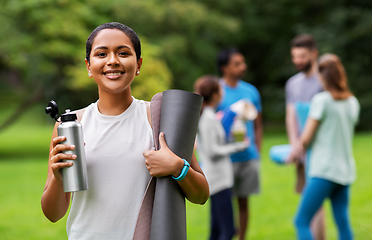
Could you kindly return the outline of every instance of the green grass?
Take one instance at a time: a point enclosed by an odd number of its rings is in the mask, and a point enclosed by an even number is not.
[[[24,239],[36,240],[45,239],[67,239],[65,230],[66,216],[57,223],[51,223],[43,215],[40,205],[40,200],[47,174],[47,160],[51,133],[53,126],[44,117],[34,118],[35,115],[42,115],[42,108],[36,107],[15,125],[0,134],[0,238],[5,240]],[[296,239],[292,221],[300,197],[294,193],[294,167],[277,165],[268,159],[268,151],[271,146],[278,144],[285,144],[287,140],[284,132],[277,131],[265,134],[263,149],[263,156],[261,168],[262,178],[262,193],[251,198],[251,220],[247,239]],[[355,239],[372,239],[372,181],[370,176],[372,172],[372,164],[370,164],[370,146],[372,146],[372,133],[362,133],[356,135],[354,143],[354,154],[357,162],[358,178],[352,188],[350,213]],[[187,203],[188,240],[208,239],[209,231],[209,202],[202,206]],[[326,205],[327,239],[337,239],[336,229],[332,218],[329,201]],[[4,115],[4,111],[0,110],[0,120]]]
[[[0,231],[1,239],[67,239],[65,229],[66,218],[55,224],[49,222],[43,215],[41,209],[40,200],[43,190],[46,178],[47,166],[47,159],[33,158],[26,158],[19,160],[0,161],[0,180],[1,184],[0,189],[1,193],[0,204]]]
[[[268,155],[269,148],[274,145],[283,144],[287,144],[287,139],[284,132],[280,133],[266,133],[264,138],[261,170],[262,190],[261,194],[252,197],[250,202],[251,216],[248,235],[246,239],[295,239],[295,232],[292,222],[300,197],[294,193],[295,171],[294,166],[286,166],[278,165],[269,160]],[[350,213],[353,231],[356,239],[372,239],[372,182],[371,178],[372,166],[370,162],[370,148],[372,145],[372,133],[360,133],[355,136],[354,145],[354,154],[357,164],[358,177],[356,182],[352,185],[351,192],[351,202]],[[205,206],[187,205],[188,227],[188,235],[190,240],[204,239],[208,239],[209,215],[209,206],[208,202]],[[325,203],[326,221],[326,233],[327,239],[337,239],[337,230],[334,223],[330,203],[328,199]],[[235,212],[237,207],[235,202],[233,202]]]

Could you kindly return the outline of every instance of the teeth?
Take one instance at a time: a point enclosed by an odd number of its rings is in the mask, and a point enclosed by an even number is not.
[[[115,73],[106,73],[106,75],[110,76],[114,76],[121,75],[121,73],[119,72]]]

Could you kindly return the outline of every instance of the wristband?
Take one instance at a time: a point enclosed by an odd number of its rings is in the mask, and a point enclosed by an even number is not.
[[[189,169],[190,165],[185,159],[181,159],[184,161],[184,165],[181,172],[179,176],[177,177],[172,176],[172,178],[176,180],[177,181],[181,181],[186,175]]]

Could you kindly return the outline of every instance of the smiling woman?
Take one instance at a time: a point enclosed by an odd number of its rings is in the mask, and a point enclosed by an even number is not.
[[[143,196],[151,175],[157,177],[170,176],[179,177],[185,162],[168,148],[163,133],[159,138],[161,147],[160,151],[155,151],[150,119],[149,103],[133,98],[130,86],[133,81],[140,73],[142,62],[140,40],[132,29],[120,23],[107,23],[100,26],[93,31],[86,42],[86,65],[89,77],[94,79],[98,87],[99,93],[98,101],[81,110],[76,111],[79,120],[83,126],[88,173],[89,190],[74,193],[71,199],[71,193],[63,192],[63,183],[60,169],[71,166],[69,163],[60,161],[69,159],[74,160],[76,156],[62,153],[62,151],[74,149],[73,145],[62,144],[66,138],[58,135],[55,126],[50,145],[50,149],[48,175],[41,203],[44,214],[52,222],[58,221],[65,215],[72,201],[71,208],[67,223],[67,232],[69,239],[132,239],[139,210]],[[191,165],[185,177],[178,182],[187,199],[195,203],[201,204],[205,203],[209,195],[208,183],[194,155],[191,160]]]
[[[120,30],[114,29],[102,29],[96,36],[92,45],[92,49],[89,58],[85,60],[89,76],[94,79],[98,86],[100,96],[103,94],[114,94],[121,93],[116,97],[126,97],[127,102],[131,104],[130,85],[134,79],[134,76],[139,75],[140,70],[142,63],[142,57],[137,58],[135,49],[129,37]],[[126,109],[116,109],[113,113],[108,112],[103,114],[114,115],[120,114]],[[127,94],[120,94],[124,91]],[[97,105],[100,109],[100,104]],[[129,105],[123,107],[127,108]]]

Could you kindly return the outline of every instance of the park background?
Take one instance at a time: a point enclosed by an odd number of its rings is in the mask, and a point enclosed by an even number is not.
[[[357,164],[358,178],[352,188],[351,201],[351,219],[356,239],[372,239],[372,188],[371,171],[372,110],[372,0],[282,0],[270,1],[248,0],[140,0],[136,1],[118,0],[107,1],[91,0],[0,0],[0,223],[0,239],[66,239],[65,226],[66,217],[53,225],[41,213],[40,200],[46,178],[49,143],[54,122],[44,114],[44,108],[50,99],[57,100],[61,110],[83,108],[98,98],[96,84],[88,77],[85,67],[85,42],[91,31],[100,24],[111,21],[119,21],[131,27],[138,33],[141,40],[144,61],[140,76],[136,78],[132,86],[132,93],[136,98],[148,100],[156,93],[171,88],[192,91],[195,79],[206,73],[218,74],[215,60],[219,49],[231,46],[239,48],[245,56],[248,67],[247,75],[243,80],[252,83],[259,89],[262,98],[265,133],[262,155],[262,193],[252,198],[249,239],[295,239],[292,220],[300,197],[294,193],[294,170],[292,166],[278,166],[268,159],[269,148],[274,145],[287,143],[284,126],[285,103],[284,86],[288,78],[297,72],[290,61],[289,42],[296,35],[302,33],[312,34],[318,43],[320,54],[331,52],[340,56],[347,72],[350,88],[361,103],[361,113],[354,143],[354,152]],[[189,240],[206,239],[208,235],[209,217],[209,203],[203,206],[187,204]],[[329,204],[326,202],[328,240],[337,238]]]

